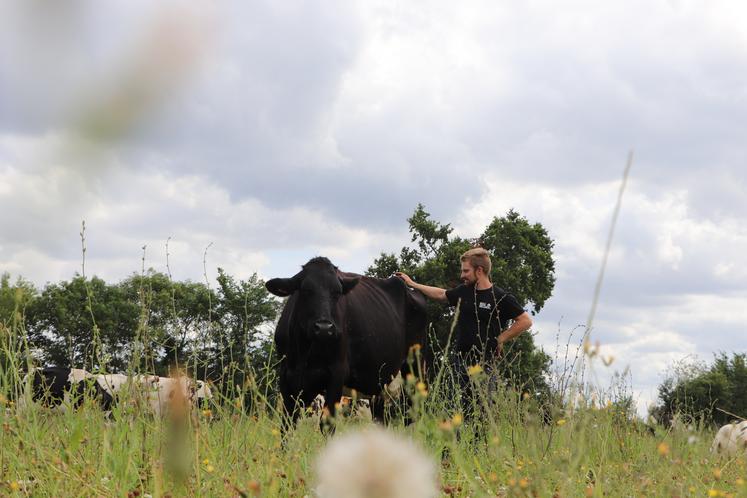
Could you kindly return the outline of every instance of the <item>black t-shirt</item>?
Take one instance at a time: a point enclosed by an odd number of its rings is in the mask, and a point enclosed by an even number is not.
[[[459,306],[458,310],[459,314],[456,331],[455,349],[463,354],[472,350],[483,353],[497,349],[497,336],[508,326],[508,322],[522,314],[524,310],[513,295],[496,286],[483,290],[477,290],[475,285],[468,286],[464,284],[446,291],[447,300],[451,306]]]

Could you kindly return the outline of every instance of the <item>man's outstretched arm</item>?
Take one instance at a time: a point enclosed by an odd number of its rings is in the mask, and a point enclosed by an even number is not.
[[[422,292],[425,296],[438,302],[447,303],[446,290],[441,288],[420,284],[414,281],[406,274],[402,272],[395,272],[394,275],[402,279],[406,285]]]

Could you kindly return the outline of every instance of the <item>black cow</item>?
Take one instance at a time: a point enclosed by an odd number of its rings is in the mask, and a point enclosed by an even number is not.
[[[104,407],[108,407],[111,403],[112,399],[110,395],[102,389],[91,374],[84,370],[61,367],[48,367],[44,368],[34,368],[24,378],[24,389],[29,388],[31,401],[50,408],[64,409],[68,405],[74,409],[78,409],[86,397],[94,399]]]
[[[278,297],[290,296],[283,310],[275,332],[276,347],[281,357],[279,381],[286,411],[294,421],[298,414],[299,405],[309,406],[317,394],[324,394],[326,407],[331,415],[336,415],[334,401],[341,398],[344,386],[368,395],[379,395],[386,384],[399,372],[405,370],[408,351],[411,346],[424,343],[426,336],[426,316],[424,296],[419,292],[407,288],[400,278],[380,279],[342,272],[326,258],[318,257],[310,260],[299,273],[290,278],[275,278],[266,282],[267,289]]]

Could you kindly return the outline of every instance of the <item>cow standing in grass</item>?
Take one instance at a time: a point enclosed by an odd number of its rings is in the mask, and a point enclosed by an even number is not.
[[[275,295],[288,298],[276,328],[275,343],[281,358],[279,378],[280,389],[286,411],[292,421],[296,420],[300,406],[310,406],[317,394],[324,394],[326,408],[333,418],[336,410],[334,401],[341,399],[344,386],[366,395],[377,395],[405,367],[409,348],[416,344],[423,344],[426,337],[426,323],[425,300],[421,293],[407,288],[399,278],[379,279],[342,272],[326,258],[316,257],[305,264],[300,272],[291,278],[275,278],[266,282],[267,289]]]
[[[85,370],[62,367],[46,367],[44,368],[33,368],[23,378],[24,393],[19,401],[19,409],[25,409],[27,401],[60,411],[79,408],[86,398],[94,399],[103,406],[111,404],[111,398],[97,383],[94,376]]]
[[[744,455],[747,451],[747,420],[742,422],[729,424],[720,428],[715,437],[711,447],[711,452],[715,454],[722,454],[730,458],[739,455]]]
[[[109,394],[112,400],[123,401],[123,396],[132,401],[142,401],[150,413],[157,417],[163,416],[176,404],[184,404],[180,408],[197,405],[201,402],[212,400],[212,392],[208,384],[203,381],[196,381],[185,376],[171,377],[163,377],[151,375],[137,375],[129,376],[121,374],[103,374],[95,376],[100,387]],[[108,405],[105,409],[109,409]]]

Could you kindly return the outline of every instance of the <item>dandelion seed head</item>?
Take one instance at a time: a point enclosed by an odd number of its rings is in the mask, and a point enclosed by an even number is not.
[[[422,498],[438,496],[435,464],[413,442],[384,429],[376,428],[369,428],[363,431],[345,434],[334,438],[319,455],[316,466],[317,476],[317,494],[322,498]]]

